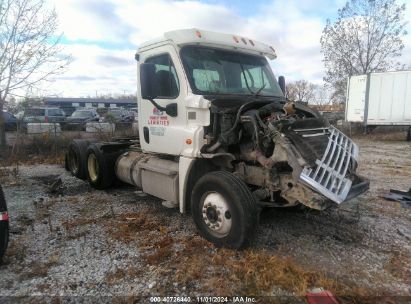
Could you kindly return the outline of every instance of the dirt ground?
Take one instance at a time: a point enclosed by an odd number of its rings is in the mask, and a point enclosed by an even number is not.
[[[262,212],[258,234],[252,246],[248,250],[238,251],[217,248],[198,236],[190,216],[162,206],[159,200],[124,186],[106,191],[95,191],[88,184],[69,175],[61,165],[36,165],[0,168],[0,177],[9,207],[11,230],[11,238],[4,265],[0,266],[0,297],[25,297],[29,300],[63,296],[97,296],[120,297],[126,302],[149,302],[149,296],[190,296],[192,302],[198,301],[197,296],[256,296],[259,302],[305,303],[304,296],[308,290],[315,287],[327,289],[337,296],[341,303],[409,303],[411,294],[411,208],[380,198],[392,188],[408,190],[411,186],[411,143],[403,141],[378,141],[363,137],[356,140],[361,147],[359,172],[371,180],[371,190],[360,197],[335,208],[324,211],[269,209]],[[50,185],[61,178],[61,186],[50,192]]]

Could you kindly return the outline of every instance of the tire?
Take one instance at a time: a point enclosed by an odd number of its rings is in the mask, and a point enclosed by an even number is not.
[[[253,196],[244,182],[233,174],[223,171],[217,171],[208,173],[201,177],[195,185],[192,193],[191,202],[191,209],[194,222],[198,230],[200,235],[217,246],[238,249],[245,247],[252,241],[258,224],[259,214],[259,209]]]
[[[68,161],[68,153],[69,152],[65,153],[64,166],[64,167],[66,171],[70,171],[70,167]]]
[[[88,146],[93,143],[97,141],[94,139],[74,139],[70,144],[68,148],[67,157],[67,163],[69,170],[73,176],[76,176],[77,178],[85,180],[87,178],[86,165],[86,155]]]
[[[4,255],[8,245],[9,237],[9,223],[7,211],[7,207],[3,191],[0,185],[0,239],[0,266],[2,263],[2,259]]]
[[[101,148],[102,144],[94,143],[96,144],[91,144],[87,150],[86,163],[87,179],[90,185],[94,188],[100,190],[106,189],[110,187],[116,181],[115,168],[115,163],[117,159],[124,150],[104,153]]]

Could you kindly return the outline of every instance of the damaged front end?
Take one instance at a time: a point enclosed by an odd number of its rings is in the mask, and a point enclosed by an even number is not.
[[[213,136],[219,139],[207,147],[208,153],[229,154],[233,156],[234,162],[230,160],[234,173],[239,176],[247,183],[262,206],[273,207],[287,207],[303,204],[314,209],[324,209],[332,205],[339,204],[355,197],[366,191],[369,186],[369,181],[356,174],[358,155],[358,147],[353,141],[333,126],[317,112],[301,104],[287,103],[282,101],[265,104],[258,102],[249,102],[235,111],[227,110],[227,107],[214,107]],[[217,137],[216,130],[220,133]]]
[[[335,203],[340,204],[355,197],[368,190],[370,182],[356,173],[359,149],[357,145],[349,138],[336,128],[330,125],[326,126],[315,118],[312,122],[318,123],[318,125],[304,128],[303,124],[290,124],[277,139],[277,143],[289,151],[291,146],[295,147],[294,153],[288,153],[288,162],[293,167],[293,178],[308,188]],[[326,200],[317,198],[313,201],[308,197],[300,202],[316,209],[324,209],[329,205]],[[287,140],[280,138],[284,136]]]

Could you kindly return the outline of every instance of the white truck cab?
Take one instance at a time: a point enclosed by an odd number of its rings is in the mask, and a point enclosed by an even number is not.
[[[247,70],[254,69],[254,73],[261,71],[274,79],[265,56],[271,59],[277,58],[273,48],[265,44],[238,36],[194,29],[187,29],[168,32],[161,38],[147,42],[141,45],[138,51],[138,63],[137,80],[140,84],[140,65],[146,63],[154,64],[155,76],[161,84],[155,100],[162,107],[175,103],[177,108],[177,115],[173,117],[160,110],[141,95],[141,90],[137,89],[137,98],[140,111],[139,124],[142,149],[147,152],[165,153],[187,157],[201,157],[200,149],[205,145],[204,134],[204,127],[210,126],[210,113],[211,101],[203,96],[217,93],[226,94],[249,94],[245,82],[240,80],[241,72],[240,62],[231,61],[232,68],[228,72],[221,69],[229,66],[229,61],[222,64],[219,71],[217,66],[212,63],[213,58],[223,61],[225,57],[243,56],[244,63],[258,57],[255,63],[247,66]],[[228,86],[228,79],[220,79],[220,77],[234,76],[238,77],[238,83]],[[283,94],[275,82],[277,94]],[[165,137],[167,141],[166,146],[164,142]]]
[[[260,211],[264,208],[302,205],[316,209],[324,209],[331,205],[340,204],[368,190],[369,182],[356,174],[358,148],[348,137],[332,126],[317,112],[301,104],[287,101],[284,96],[285,84],[283,78],[276,79],[267,59],[276,59],[274,47],[244,37],[194,29],[167,32],[161,38],[142,44],[136,54],[137,66],[139,139],[123,139],[111,142],[84,143],[78,141],[71,146],[67,155],[69,169],[77,176],[87,179],[94,188],[103,189],[112,185],[115,179],[135,186],[166,201],[168,206],[178,206],[181,213],[190,211],[201,235],[217,245],[240,248],[253,239]]]

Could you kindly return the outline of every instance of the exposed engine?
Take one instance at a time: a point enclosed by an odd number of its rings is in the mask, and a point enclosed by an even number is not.
[[[355,174],[357,163],[358,150],[355,144],[347,137],[328,123],[319,113],[300,103],[286,102],[249,101],[239,106],[234,106],[231,100],[220,100],[214,101],[211,111],[213,115],[211,126],[207,131],[207,137],[209,144],[202,151],[206,154],[213,153],[216,157],[215,161],[227,160],[226,164],[248,184],[253,187],[254,194],[263,206],[287,207],[303,204],[316,209],[324,209],[332,204],[331,201],[338,203],[349,199],[349,193],[353,185],[365,182]]]

